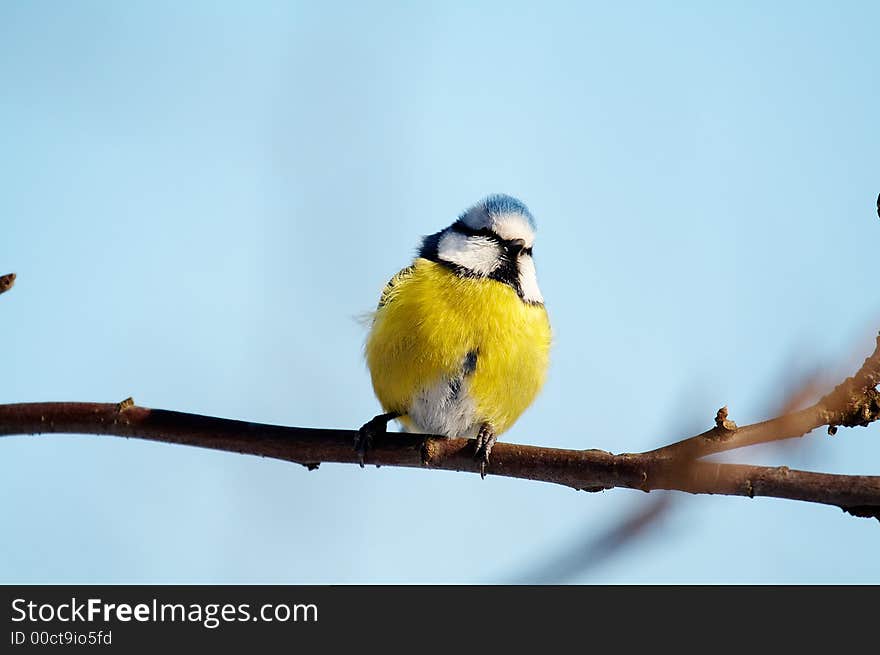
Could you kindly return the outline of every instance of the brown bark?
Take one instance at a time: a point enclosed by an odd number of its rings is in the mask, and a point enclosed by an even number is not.
[[[857,372],[811,407],[741,428],[728,418],[727,407],[718,411],[714,429],[646,453],[617,455],[599,450],[569,450],[504,443],[495,444],[487,474],[555,483],[590,492],[619,487],[644,490],[667,489],[694,493],[776,497],[838,506],[856,516],[880,517],[880,476],[839,475],[793,470],[783,467],[764,467],[699,461],[706,455],[750,445],[801,436],[825,424],[832,435],[839,426],[866,426],[880,417],[880,335],[874,350]],[[116,404],[50,402],[0,405],[0,435],[75,433],[132,437],[275,458],[299,463],[313,470],[322,462],[361,463],[360,455],[353,446],[357,431],[276,426],[140,407],[130,398]],[[415,434],[387,434],[375,440],[364,461],[369,464],[480,472],[479,463],[473,459],[474,441]],[[0,276],[0,294],[14,285],[15,274]]]
[[[783,467],[765,467],[695,461],[686,462],[651,453],[615,455],[601,450],[568,450],[498,442],[494,448],[488,474],[548,482],[588,491],[619,487],[643,490],[671,489],[695,493],[773,497],[834,505],[861,515],[875,515],[880,509],[880,476],[837,475],[794,470]],[[359,463],[353,444],[356,431],[275,426],[136,406],[128,400],[118,404],[76,403],[35,403],[0,405],[0,435],[63,433],[101,434],[138,438],[275,458],[299,463],[311,468],[322,462]],[[479,473],[479,464],[473,459],[474,441],[412,434],[389,433],[377,439],[366,457],[366,464],[423,468]]]
[[[0,277],[0,294],[4,293],[13,287],[16,278],[16,274],[11,273],[1,276]]]
[[[765,421],[741,427],[727,419],[727,407],[719,410],[715,427],[703,433],[646,453],[654,456],[686,460],[756,444],[800,437],[819,427],[828,426],[829,434],[835,434],[838,426],[866,426],[880,418],[880,395],[876,388],[880,381],[880,335],[877,335],[874,352],[865,360],[859,370],[812,406]]]

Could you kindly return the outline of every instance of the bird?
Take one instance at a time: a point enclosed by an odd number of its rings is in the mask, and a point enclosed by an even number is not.
[[[365,356],[375,394],[384,411],[363,425],[354,440],[361,466],[375,438],[387,431],[388,423],[395,419],[409,432],[475,439],[474,458],[479,462],[481,478],[485,478],[493,447],[499,435],[508,430],[535,399],[546,380],[552,339],[551,324],[537,280],[533,254],[537,222],[524,203],[504,193],[488,196],[462,213],[450,226],[423,238],[413,262],[391,277],[381,294],[365,343]]]

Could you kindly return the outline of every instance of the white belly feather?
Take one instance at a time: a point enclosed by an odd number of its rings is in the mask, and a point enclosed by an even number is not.
[[[475,438],[480,426],[476,417],[475,404],[469,392],[469,381],[466,377],[453,380],[445,380],[415,395],[407,414],[412,424],[412,429],[417,432],[454,437]]]

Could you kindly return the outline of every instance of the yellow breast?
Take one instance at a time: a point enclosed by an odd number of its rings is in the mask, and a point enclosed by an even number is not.
[[[375,393],[385,410],[406,413],[414,397],[424,390],[458,375],[468,353],[477,352],[477,367],[468,377],[468,388],[479,421],[492,423],[498,434],[509,428],[534,399],[544,382],[549,359],[551,330],[544,306],[524,303],[510,286],[487,278],[461,277],[440,264],[419,258],[407,273],[398,276],[386,290],[366,344],[366,355]]]

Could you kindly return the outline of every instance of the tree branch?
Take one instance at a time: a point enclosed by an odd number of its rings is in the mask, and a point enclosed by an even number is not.
[[[561,484],[578,490],[595,491],[617,487],[643,490],[671,489],[695,493],[776,497],[838,506],[854,514],[871,516],[880,513],[880,476],[850,476],[791,470],[786,467],[764,467],[694,461],[685,465],[651,453],[614,455],[600,450],[567,450],[498,442],[494,448],[488,474]],[[359,463],[353,444],[356,431],[275,426],[136,406],[130,399],[118,404],[76,403],[35,403],[0,405],[0,435],[59,433],[101,434],[138,438],[275,458],[299,463],[313,469],[321,462]],[[393,433],[377,438],[365,461],[370,464],[479,473],[479,464],[473,459],[473,440]]]
[[[880,395],[876,388],[880,381],[880,335],[878,335],[873,353],[865,360],[859,370],[812,406],[765,421],[741,427],[727,419],[727,407],[719,410],[715,427],[696,436],[644,453],[659,458],[690,460],[721,452],[756,444],[800,437],[819,427],[828,426],[829,434],[835,434],[838,426],[866,426],[880,418]]]
[[[0,276],[0,294],[4,293],[12,288],[14,284],[16,277],[16,273],[12,273]]]
[[[880,335],[874,351],[857,372],[809,408],[741,428],[728,418],[726,406],[718,412],[714,429],[647,453],[615,455],[601,450],[569,450],[503,443],[495,445],[488,474],[554,483],[590,492],[619,487],[649,491],[657,489],[678,490],[693,493],[775,497],[837,506],[854,515],[880,518],[880,476],[849,476],[793,470],[783,467],[764,467],[696,461],[703,456],[753,444],[797,437],[826,424],[833,435],[837,426],[867,425],[880,417]],[[322,462],[360,463],[360,456],[353,447],[357,431],[276,426],[141,407],[130,398],[116,404],[50,402],[0,405],[0,436],[53,433],[72,433],[123,436],[275,458],[299,463],[313,470]],[[478,473],[481,466],[473,459],[474,445],[471,440],[412,434],[391,434],[377,438],[364,460],[369,464],[425,468]],[[14,286],[15,274],[0,276],[0,295]]]

